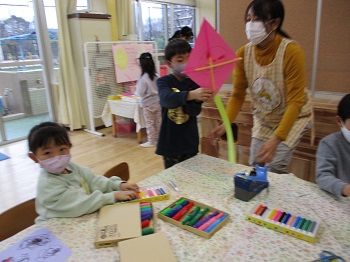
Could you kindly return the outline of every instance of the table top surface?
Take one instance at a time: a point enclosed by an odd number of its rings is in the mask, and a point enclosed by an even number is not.
[[[339,197],[331,195],[323,191],[315,184],[302,180],[291,174],[268,174],[269,190],[265,190],[248,202],[241,201],[234,197],[233,174],[251,169],[249,167],[237,164],[232,164],[224,160],[203,155],[197,156],[165,170],[138,183],[141,187],[164,183],[170,192],[170,199],[153,203],[156,212],[158,212],[179,198],[186,197],[221,210],[230,214],[229,222],[209,239],[203,238],[157,218],[156,230],[164,232],[178,261],[313,261],[324,249],[341,256],[346,260],[350,260],[350,198]],[[29,227],[16,235],[0,243],[0,252],[22,239],[39,228],[46,227],[59,239],[69,247],[73,252],[67,261],[119,261],[118,247],[95,249],[93,244],[96,232],[98,212],[77,218],[54,218],[40,224]],[[247,221],[246,216],[259,203],[275,208],[289,211],[294,214],[298,214],[320,221],[320,228],[314,244],[257,225]],[[167,183],[171,179],[179,189],[177,193]]]

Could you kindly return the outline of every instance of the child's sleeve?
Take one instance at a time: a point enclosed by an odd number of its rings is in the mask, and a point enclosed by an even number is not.
[[[342,195],[343,188],[346,184],[345,182],[336,177],[337,167],[337,162],[338,160],[335,153],[333,151],[333,147],[322,139],[319,143],[316,155],[316,181],[319,186],[323,189],[327,191],[336,195]]]
[[[144,97],[145,95],[145,91],[146,93],[147,88],[145,88],[145,82],[143,77],[141,77],[137,82],[136,84],[136,88],[135,95],[139,97]]]
[[[186,100],[189,91],[174,92],[170,83],[166,75],[165,77],[158,78],[156,82],[157,83],[158,91],[160,101],[160,105],[164,108],[176,108],[185,105],[187,101]]]
[[[98,190],[92,191],[90,195],[86,193],[83,188],[78,188],[71,186],[67,186],[67,184],[58,179],[49,179],[46,186],[45,185],[38,188],[38,195],[37,200],[39,204],[37,208],[39,215],[45,218],[62,217],[75,217],[94,212],[101,208],[102,206],[115,203],[114,192],[104,193]]]

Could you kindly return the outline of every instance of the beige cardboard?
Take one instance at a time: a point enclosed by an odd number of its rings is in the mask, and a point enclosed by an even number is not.
[[[142,233],[141,231],[140,208],[140,203],[129,203],[124,205],[116,204],[105,206],[100,209],[98,224],[98,228],[95,243],[96,248],[112,246],[116,246],[119,241],[136,237],[140,237]]]
[[[156,262],[160,261],[169,262],[175,262],[176,260],[168,240],[165,234],[161,232],[156,233],[138,238],[122,241],[119,244],[119,250],[121,262],[136,262],[140,261],[145,262]]]

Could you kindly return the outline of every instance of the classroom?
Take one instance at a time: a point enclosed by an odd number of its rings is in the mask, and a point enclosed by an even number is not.
[[[56,261],[246,261],[350,261],[350,178],[348,170],[350,160],[350,112],[349,75],[350,61],[348,25],[350,2],[322,0],[303,1],[266,0],[20,0],[15,3],[5,0],[0,6],[0,21],[4,26],[0,36],[0,192],[0,261],[39,260]]]

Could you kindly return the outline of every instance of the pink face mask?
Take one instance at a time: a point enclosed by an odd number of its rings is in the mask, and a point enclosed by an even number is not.
[[[62,173],[66,168],[71,158],[71,154],[67,154],[65,155],[59,155],[48,159],[42,160],[38,160],[41,167],[42,168],[48,172],[50,173],[57,174],[62,174]]]

